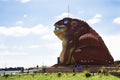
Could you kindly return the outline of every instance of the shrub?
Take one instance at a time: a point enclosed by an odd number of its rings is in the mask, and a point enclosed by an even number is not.
[[[77,73],[73,73],[73,76],[77,75],[75,74]]]
[[[107,76],[109,74],[108,70],[104,67],[102,67],[101,72],[102,74]]]
[[[86,78],[91,77],[91,73],[87,72],[89,73],[85,73],[85,76],[88,77]]]
[[[84,73],[87,78],[90,77],[91,77],[91,73],[88,71],[84,71]]]
[[[45,76],[48,76],[48,73],[44,73]]]
[[[3,77],[7,78],[11,75],[8,74],[5,74]]]
[[[62,75],[62,72],[58,72],[57,75],[59,77],[63,76]]]

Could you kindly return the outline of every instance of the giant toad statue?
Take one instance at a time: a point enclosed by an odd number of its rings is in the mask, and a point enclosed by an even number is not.
[[[77,64],[82,65],[107,65],[112,64],[114,60],[113,59],[113,58],[110,53],[104,42],[98,33],[93,29],[85,22],[81,20],[70,18],[65,18],[61,20],[60,20],[54,24],[55,28],[54,32],[57,37],[61,40],[62,40],[62,51],[60,55],[60,64],[63,65],[73,65]]]

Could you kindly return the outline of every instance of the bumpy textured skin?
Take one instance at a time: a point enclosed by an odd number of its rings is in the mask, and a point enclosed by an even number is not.
[[[62,47],[63,47],[62,51],[60,55],[60,64],[65,65],[76,65],[74,64],[79,65],[108,65],[113,63],[114,62],[113,58],[108,50],[108,49],[104,43],[104,42],[97,32],[90,27],[87,23],[81,20],[69,18],[65,18],[55,23],[55,28],[54,32],[58,38],[62,40]]]

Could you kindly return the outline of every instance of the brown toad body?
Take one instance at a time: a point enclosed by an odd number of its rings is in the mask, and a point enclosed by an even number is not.
[[[104,42],[97,32],[90,27],[87,23],[81,20],[69,18],[65,18],[55,23],[55,28],[54,32],[57,37],[58,35],[58,38],[62,40],[62,51],[60,55],[60,64],[67,65],[67,64],[72,65],[78,64],[81,65],[107,65],[112,64],[114,60],[113,59],[113,58],[108,50],[108,49],[104,43]]]

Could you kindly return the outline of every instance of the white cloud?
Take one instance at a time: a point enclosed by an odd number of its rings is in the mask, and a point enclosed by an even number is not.
[[[88,20],[87,22],[90,24],[95,24],[100,22],[101,20],[102,15],[100,14],[96,14],[93,18]]]
[[[6,49],[8,47],[6,45],[2,44],[0,44],[0,49]]]
[[[61,52],[60,48],[61,50],[62,46],[61,44],[63,43],[61,43],[57,41],[58,42],[51,43],[44,45],[45,47],[52,50],[57,50],[58,48]]]
[[[40,35],[45,34],[49,32],[48,28],[42,25],[42,24],[38,24],[40,25],[36,25],[35,27],[29,29],[31,33],[38,35]]]
[[[120,48],[119,50],[120,39],[120,34],[118,35],[113,35],[107,36],[103,36],[104,41],[106,44],[108,48],[111,53],[111,54],[114,58],[116,60],[120,60],[120,56],[119,58],[120,54]]]
[[[101,18],[103,16],[101,14],[97,14],[93,17],[96,18]]]
[[[85,12],[86,11],[82,10],[78,12],[80,14],[84,14]]]
[[[41,46],[39,45],[30,45],[27,47],[32,49],[35,48],[39,48]]]
[[[55,17],[57,19],[61,19],[67,17],[74,17],[71,13],[67,14],[69,13],[65,12],[61,14],[60,15]]]
[[[29,34],[30,32],[31,31],[27,28],[19,27],[20,26],[16,27],[12,27],[8,28],[4,27],[0,27],[0,34],[7,36],[25,36]]]
[[[16,24],[17,25],[19,25],[23,24],[23,21],[19,20],[21,21],[17,21]]]
[[[113,22],[117,24],[120,24],[120,17],[118,17],[114,19]]]
[[[0,27],[0,35],[11,36],[17,37],[22,36],[26,36],[30,34],[41,35],[48,33],[50,31],[47,29],[48,28],[40,24],[39,24],[35,26],[30,28],[18,26],[12,27]]]
[[[57,39],[57,36],[53,33],[49,33],[41,37],[41,39],[48,40],[53,40]]]
[[[23,50],[25,48],[23,46],[17,45],[13,45],[9,47],[9,49],[14,50]]]
[[[26,14],[24,14],[23,17],[25,18],[29,15]]]
[[[22,3],[27,3],[31,1],[29,0],[15,0],[18,1]]]
[[[20,52],[8,51],[1,51],[0,54],[0,56],[22,56],[27,55],[29,54],[24,52]]]

